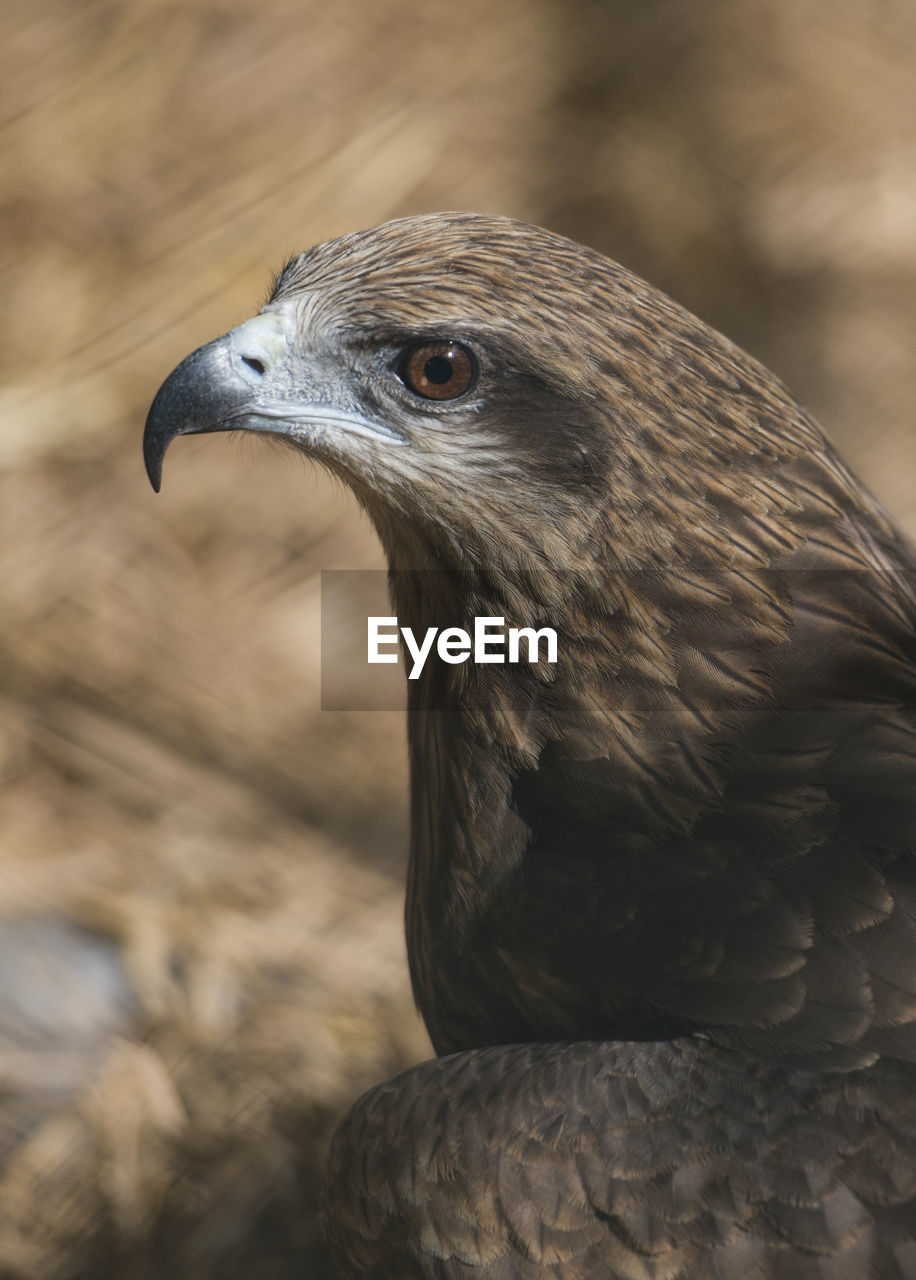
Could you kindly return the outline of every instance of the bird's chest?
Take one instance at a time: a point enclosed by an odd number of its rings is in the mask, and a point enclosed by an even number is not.
[[[666,751],[665,742],[647,743],[655,773],[636,751],[614,750],[581,727],[590,723],[584,715],[559,717],[560,728],[543,718],[541,701],[505,698],[490,717],[469,713],[466,704],[424,701],[419,689],[411,706],[412,792],[412,846],[406,912],[408,952],[415,995],[438,1052],[490,1044],[563,1038],[640,1036],[658,1031],[658,1014],[646,997],[642,974],[634,968],[635,920],[646,890],[646,850],[658,836],[645,833],[657,819],[663,789],[666,805],[691,820],[697,804],[692,772],[687,780],[680,750]],[[539,745],[536,751],[513,751],[511,742],[523,739],[520,723]],[[644,778],[657,778],[661,767],[670,781],[653,795]],[[509,722],[507,707],[515,710],[516,722],[500,736],[492,726]],[[657,940],[662,951],[669,945],[670,932],[662,927]]]
[[[676,1029],[671,1018],[661,1024],[642,987],[643,976],[626,959],[634,944],[634,924],[646,885],[641,863],[645,840],[622,818],[597,827],[585,823],[570,809],[529,814],[512,787],[492,783],[487,804],[479,805],[468,791],[436,793],[435,785],[424,785],[414,797],[413,844],[407,903],[408,952],[415,994],[436,1049],[439,1053],[484,1045],[568,1038],[634,1038]],[[659,947],[668,946],[668,934],[660,932]]]

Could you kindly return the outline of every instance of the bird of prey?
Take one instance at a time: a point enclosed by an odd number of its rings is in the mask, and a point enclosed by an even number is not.
[[[914,1280],[916,1276],[916,585],[914,552],[781,383],[760,364],[655,289],[599,254],[544,230],[494,216],[446,214],[401,219],[315,247],[287,263],[258,315],[190,355],[160,388],[147,419],[144,458],[156,488],[166,447],[175,435],[236,429],[276,435],[344,478],[371,517],[387,554],[397,619],[417,633],[484,615],[558,631],[557,663],[430,663],[408,691],[412,839],[406,913],[411,982],[438,1057],[369,1092],[343,1121],[329,1157],[327,1233],[342,1277],[485,1280],[614,1277],[624,1280]]]

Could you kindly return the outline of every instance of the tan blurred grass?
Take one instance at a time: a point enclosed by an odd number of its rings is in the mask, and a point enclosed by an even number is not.
[[[284,255],[325,237],[407,212],[450,207],[486,209],[540,221],[595,244],[644,273],[774,365],[812,406],[891,509],[916,528],[914,485],[916,138],[913,7],[901,0],[872,7],[822,0],[628,4],[587,0],[500,4],[312,3],[30,3],[8,0],[0,59],[3,191],[0,245],[6,331],[0,354],[0,564],[4,625],[0,643],[0,935],[12,968],[0,977],[0,1154],[0,1272],[21,1277],[324,1274],[314,1204],[324,1142],[336,1111],[371,1081],[427,1050],[407,993],[400,919],[406,826],[403,726],[397,713],[321,713],[318,692],[318,571],[381,566],[376,540],[347,495],[302,462],[221,439],[179,442],[170,453],[162,498],[150,495],[138,458],[142,417],[159,380],[188,350],[253,312]],[[55,1016],[53,997],[77,1003],[84,990],[85,1017]],[[48,961],[43,977],[15,959],[38,950]]]

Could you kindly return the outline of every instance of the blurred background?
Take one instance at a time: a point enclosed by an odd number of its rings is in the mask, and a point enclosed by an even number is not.
[[[255,312],[283,258],[317,241],[398,215],[445,208],[499,212],[544,224],[607,252],[667,291],[772,366],[822,421],[855,468],[910,531],[916,530],[916,9],[910,0],[697,0],[430,1],[204,0],[5,0],[0,48],[0,254],[6,336],[0,349],[0,1275],[31,1280],[329,1276],[315,1219],[321,1166],[335,1118],[362,1089],[430,1051],[409,999],[401,922],[406,834],[405,734],[400,713],[321,712],[319,694],[319,570],[382,567],[374,535],[348,494],[307,463],[251,441],[180,440],[169,453],[162,496],[153,498],[139,461],[142,424],[152,394],[180,357]]]

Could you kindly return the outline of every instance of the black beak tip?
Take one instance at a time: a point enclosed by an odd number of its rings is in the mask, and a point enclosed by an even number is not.
[[[161,487],[161,461],[154,459],[145,452],[144,460],[147,475],[150,483],[155,493],[159,494]]]
[[[152,410],[145,426],[143,442],[143,459],[147,475],[154,492],[159,493],[161,486],[162,469],[165,447],[169,441],[163,441],[161,434],[152,427],[151,419],[152,415]]]

